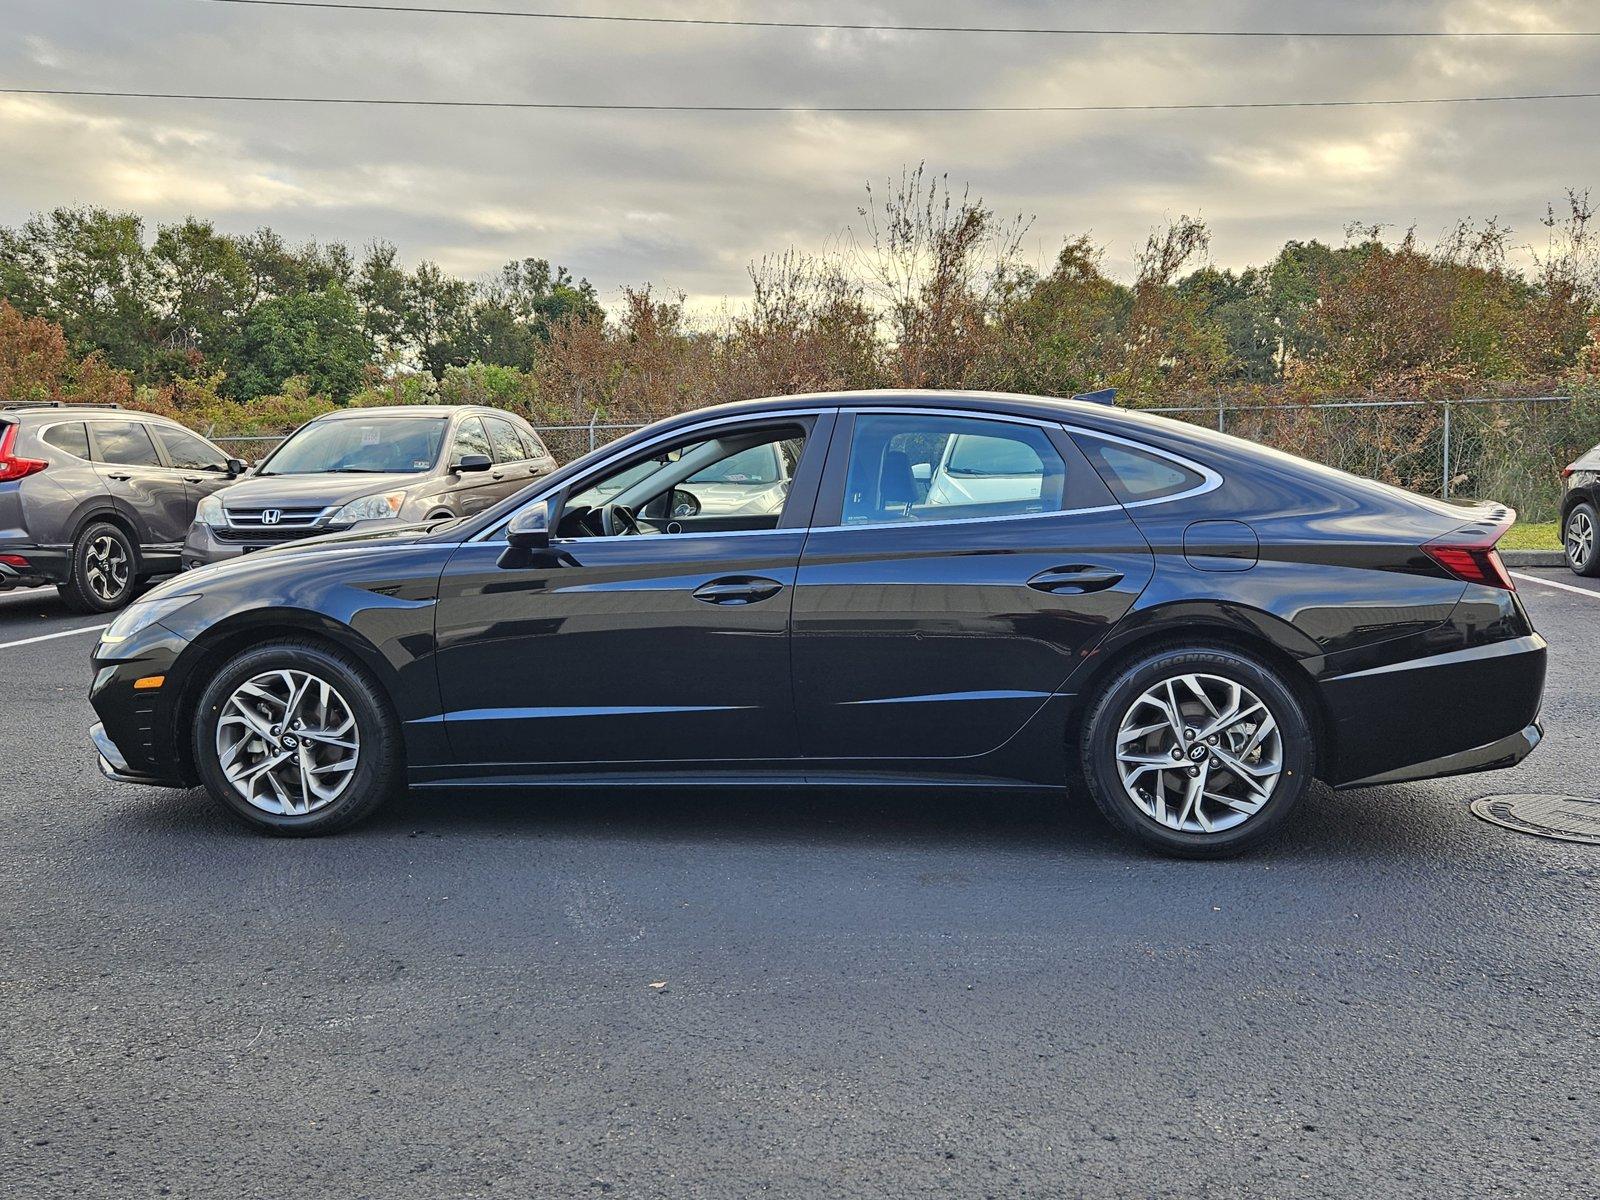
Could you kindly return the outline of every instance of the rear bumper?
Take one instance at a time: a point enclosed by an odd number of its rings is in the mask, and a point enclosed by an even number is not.
[[[1513,765],[1536,746],[1541,736],[1538,719],[1546,668],[1547,643],[1538,634],[1530,634],[1374,667],[1319,682],[1330,720],[1335,759],[1320,772],[1331,785],[1342,787],[1398,782]]]
[[[1342,789],[1384,785],[1508,768],[1519,764],[1543,740],[1543,727],[1537,721],[1518,732],[1488,744],[1366,778],[1341,783],[1337,786]]]
[[[65,583],[71,574],[71,550],[63,547],[43,547],[31,545],[0,545],[0,554],[21,556],[27,560],[27,566],[17,566],[0,562],[0,592],[19,587],[37,586],[48,583]]]

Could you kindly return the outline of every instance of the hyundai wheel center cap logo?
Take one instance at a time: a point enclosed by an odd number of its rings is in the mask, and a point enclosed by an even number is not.
[[[1207,754],[1207,750],[1205,746],[1197,743],[1189,748],[1188,755],[1190,759],[1197,762],[1205,758]]]
[[[267,525],[274,525],[278,524],[282,516],[281,510],[274,508],[270,508],[262,511],[260,518],[262,524]]]

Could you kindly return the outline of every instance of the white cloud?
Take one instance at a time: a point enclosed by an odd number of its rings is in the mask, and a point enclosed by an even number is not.
[[[1224,266],[1263,261],[1287,237],[1338,239],[1351,220],[1440,230],[1457,216],[1497,214],[1533,239],[1545,201],[1592,180],[1600,159],[1591,131],[1600,102],[1231,112],[930,116],[597,114],[11,98],[0,100],[0,224],[61,203],[134,208],[156,223],[194,212],[235,230],[268,222],[292,239],[393,240],[410,262],[429,257],[460,273],[482,273],[513,257],[545,256],[591,278],[606,297],[627,283],[684,291],[705,305],[745,293],[747,261],[791,246],[821,251],[854,221],[865,190],[923,159],[1003,212],[1037,216],[1029,246],[1047,263],[1064,237],[1090,229],[1108,245],[1107,265],[1122,270],[1153,225],[1177,213],[1204,213],[1216,230],[1212,256]],[[799,104],[1120,104],[1592,90],[1589,45],[1574,40],[1318,41],[1065,38],[698,29],[191,5],[175,24],[165,0],[12,0],[9,27],[22,35],[0,45],[0,76],[45,87],[459,98]],[[1416,3],[1221,0],[1202,9],[1178,0],[1068,10],[1027,0],[926,0],[914,9],[917,22],[1084,23],[1236,27],[1572,28],[1591,22],[1585,0],[1426,0]],[[823,11],[807,0],[672,0],[653,12],[817,20]],[[860,21],[907,21],[904,4],[869,0],[830,10]]]

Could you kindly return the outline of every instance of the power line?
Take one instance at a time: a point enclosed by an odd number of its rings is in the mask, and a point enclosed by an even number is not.
[[[724,18],[704,18],[574,13],[509,9],[350,3],[342,0],[200,0],[211,3],[286,8],[516,18],[556,21],[798,30],[974,34],[1191,38],[1324,38],[1357,39],[1600,37],[1600,30],[1554,31],[1550,30],[1398,31],[1157,29],[987,26],[973,25],[888,24]]]
[[[783,114],[1043,114],[1333,108],[1476,104],[1543,101],[1600,99],[1600,92],[1552,93],[1446,97],[1139,104],[1031,105],[1002,106],[984,105],[769,105],[552,102],[349,97],[324,97],[0,87],[0,94],[113,99],[144,99],[233,103],[271,103],[314,105],[543,110],[550,111]]]

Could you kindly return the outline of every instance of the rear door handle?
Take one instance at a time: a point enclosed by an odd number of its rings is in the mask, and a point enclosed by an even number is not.
[[[108,477],[114,481],[125,482],[132,480],[132,475],[124,473],[108,473]]]
[[[205,482],[204,477],[192,476],[184,476],[184,482],[192,484],[199,484]]]
[[[500,471],[491,471],[492,478],[496,480],[500,480],[504,478],[504,473]]]
[[[1112,588],[1123,580],[1125,574],[1111,569],[1082,565],[1069,565],[1042,571],[1029,580],[1027,586],[1033,589],[1049,593],[1088,593]]]
[[[694,598],[706,603],[724,605],[742,605],[756,603],[774,596],[783,589],[783,585],[774,580],[761,577],[727,577],[706,583],[693,591]]]

